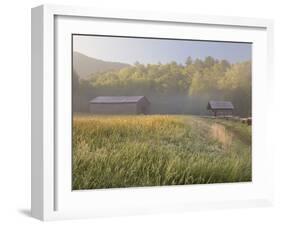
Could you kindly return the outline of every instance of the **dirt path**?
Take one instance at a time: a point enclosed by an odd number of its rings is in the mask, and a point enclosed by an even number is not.
[[[188,117],[187,123],[191,125],[193,129],[195,129],[197,133],[206,138],[210,138],[215,140],[222,144],[223,148],[223,150],[228,151],[230,150],[233,143],[238,141],[239,142],[243,144],[248,146],[249,144],[242,139],[239,138],[242,136],[239,136],[233,131],[228,128],[223,124],[214,120],[214,121],[209,120],[211,119],[206,119],[198,117]]]

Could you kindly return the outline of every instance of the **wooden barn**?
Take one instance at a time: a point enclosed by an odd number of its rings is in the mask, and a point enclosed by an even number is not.
[[[150,109],[150,103],[146,97],[144,96],[98,96],[90,101],[90,112],[94,114],[148,114]]]
[[[213,113],[214,116],[226,116],[233,115],[234,106],[233,106],[232,102],[228,101],[209,101],[207,106],[207,110],[208,110]]]

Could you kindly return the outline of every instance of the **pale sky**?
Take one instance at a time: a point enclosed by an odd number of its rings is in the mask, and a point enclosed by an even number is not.
[[[203,41],[181,40],[154,39],[134,38],[112,37],[96,36],[73,35],[73,50],[94,58],[100,59],[106,61],[122,62],[123,63],[133,64],[137,61],[144,64],[155,64],[159,62],[164,63],[175,61],[178,63],[184,63],[189,55],[194,59],[198,58],[203,59],[208,56],[211,56],[220,60],[225,59],[232,63],[240,62],[247,60],[251,60],[251,51],[252,45],[248,43],[220,42]]]

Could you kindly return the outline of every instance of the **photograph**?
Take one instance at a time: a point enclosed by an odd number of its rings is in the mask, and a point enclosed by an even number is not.
[[[161,186],[252,182],[252,42],[247,42],[149,37],[133,37],[92,34],[72,34],[72,173],[72,190],[100,189]]]

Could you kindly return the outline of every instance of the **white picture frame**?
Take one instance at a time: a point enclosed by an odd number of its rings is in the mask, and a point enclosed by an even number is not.
[[[273,157],[273,152],[269,147],[266,139],[258,139],[266,136],[267,107],[258,103],[266,98],[270,99],[271,95],[273,51],[273,24],[271,20],[247,18],[174,14],[166,13],[116,11],[64,6],[44,5],[32,9],[32,187],[31,213],[33,217],[44,220],[137,214],[171,211],[181,211],[198,209],[261,206],[271,205],[273,201]],[[114,189],[95,191],[72,191],[70,178],[71,156],[71,147],[69,147],[70,112],[70,102],[61,100],[67,100],[71,94],[71,86],[61,84],[70,84],[70,77],[63,76],[71,73],[70,55],[71,47],[69,43],[71,34],[79,32],[86,33],[105,33],[109,34],[119,32],[124,36],[125,26],[131,26],[125,36],[144,35],[144,30],[150,26],[160,26],[164,27],[162,34],[160,29],[155,33],[145,34],[160,37],[172,35],[185,37],[186,34],[180,34],[179,30],[187,28],[194,32],[192,39],[204,39],[208,34],[210,40],[220,39],[230,41],[248,40],[254,43],[253,58],[253,122],[253,151],[253,169],[254,177],[252,182],[227,184],[166,186],[159,187]],[[98,26],[105,20],[109,23],[104,26]],[[114,30],[115,22],[119,27],[119,31]],[[62,126],[69,129],[61,131]],[[60,142],[66,137],[66,142]],[[232,30],[236,32],[223,32]]]

